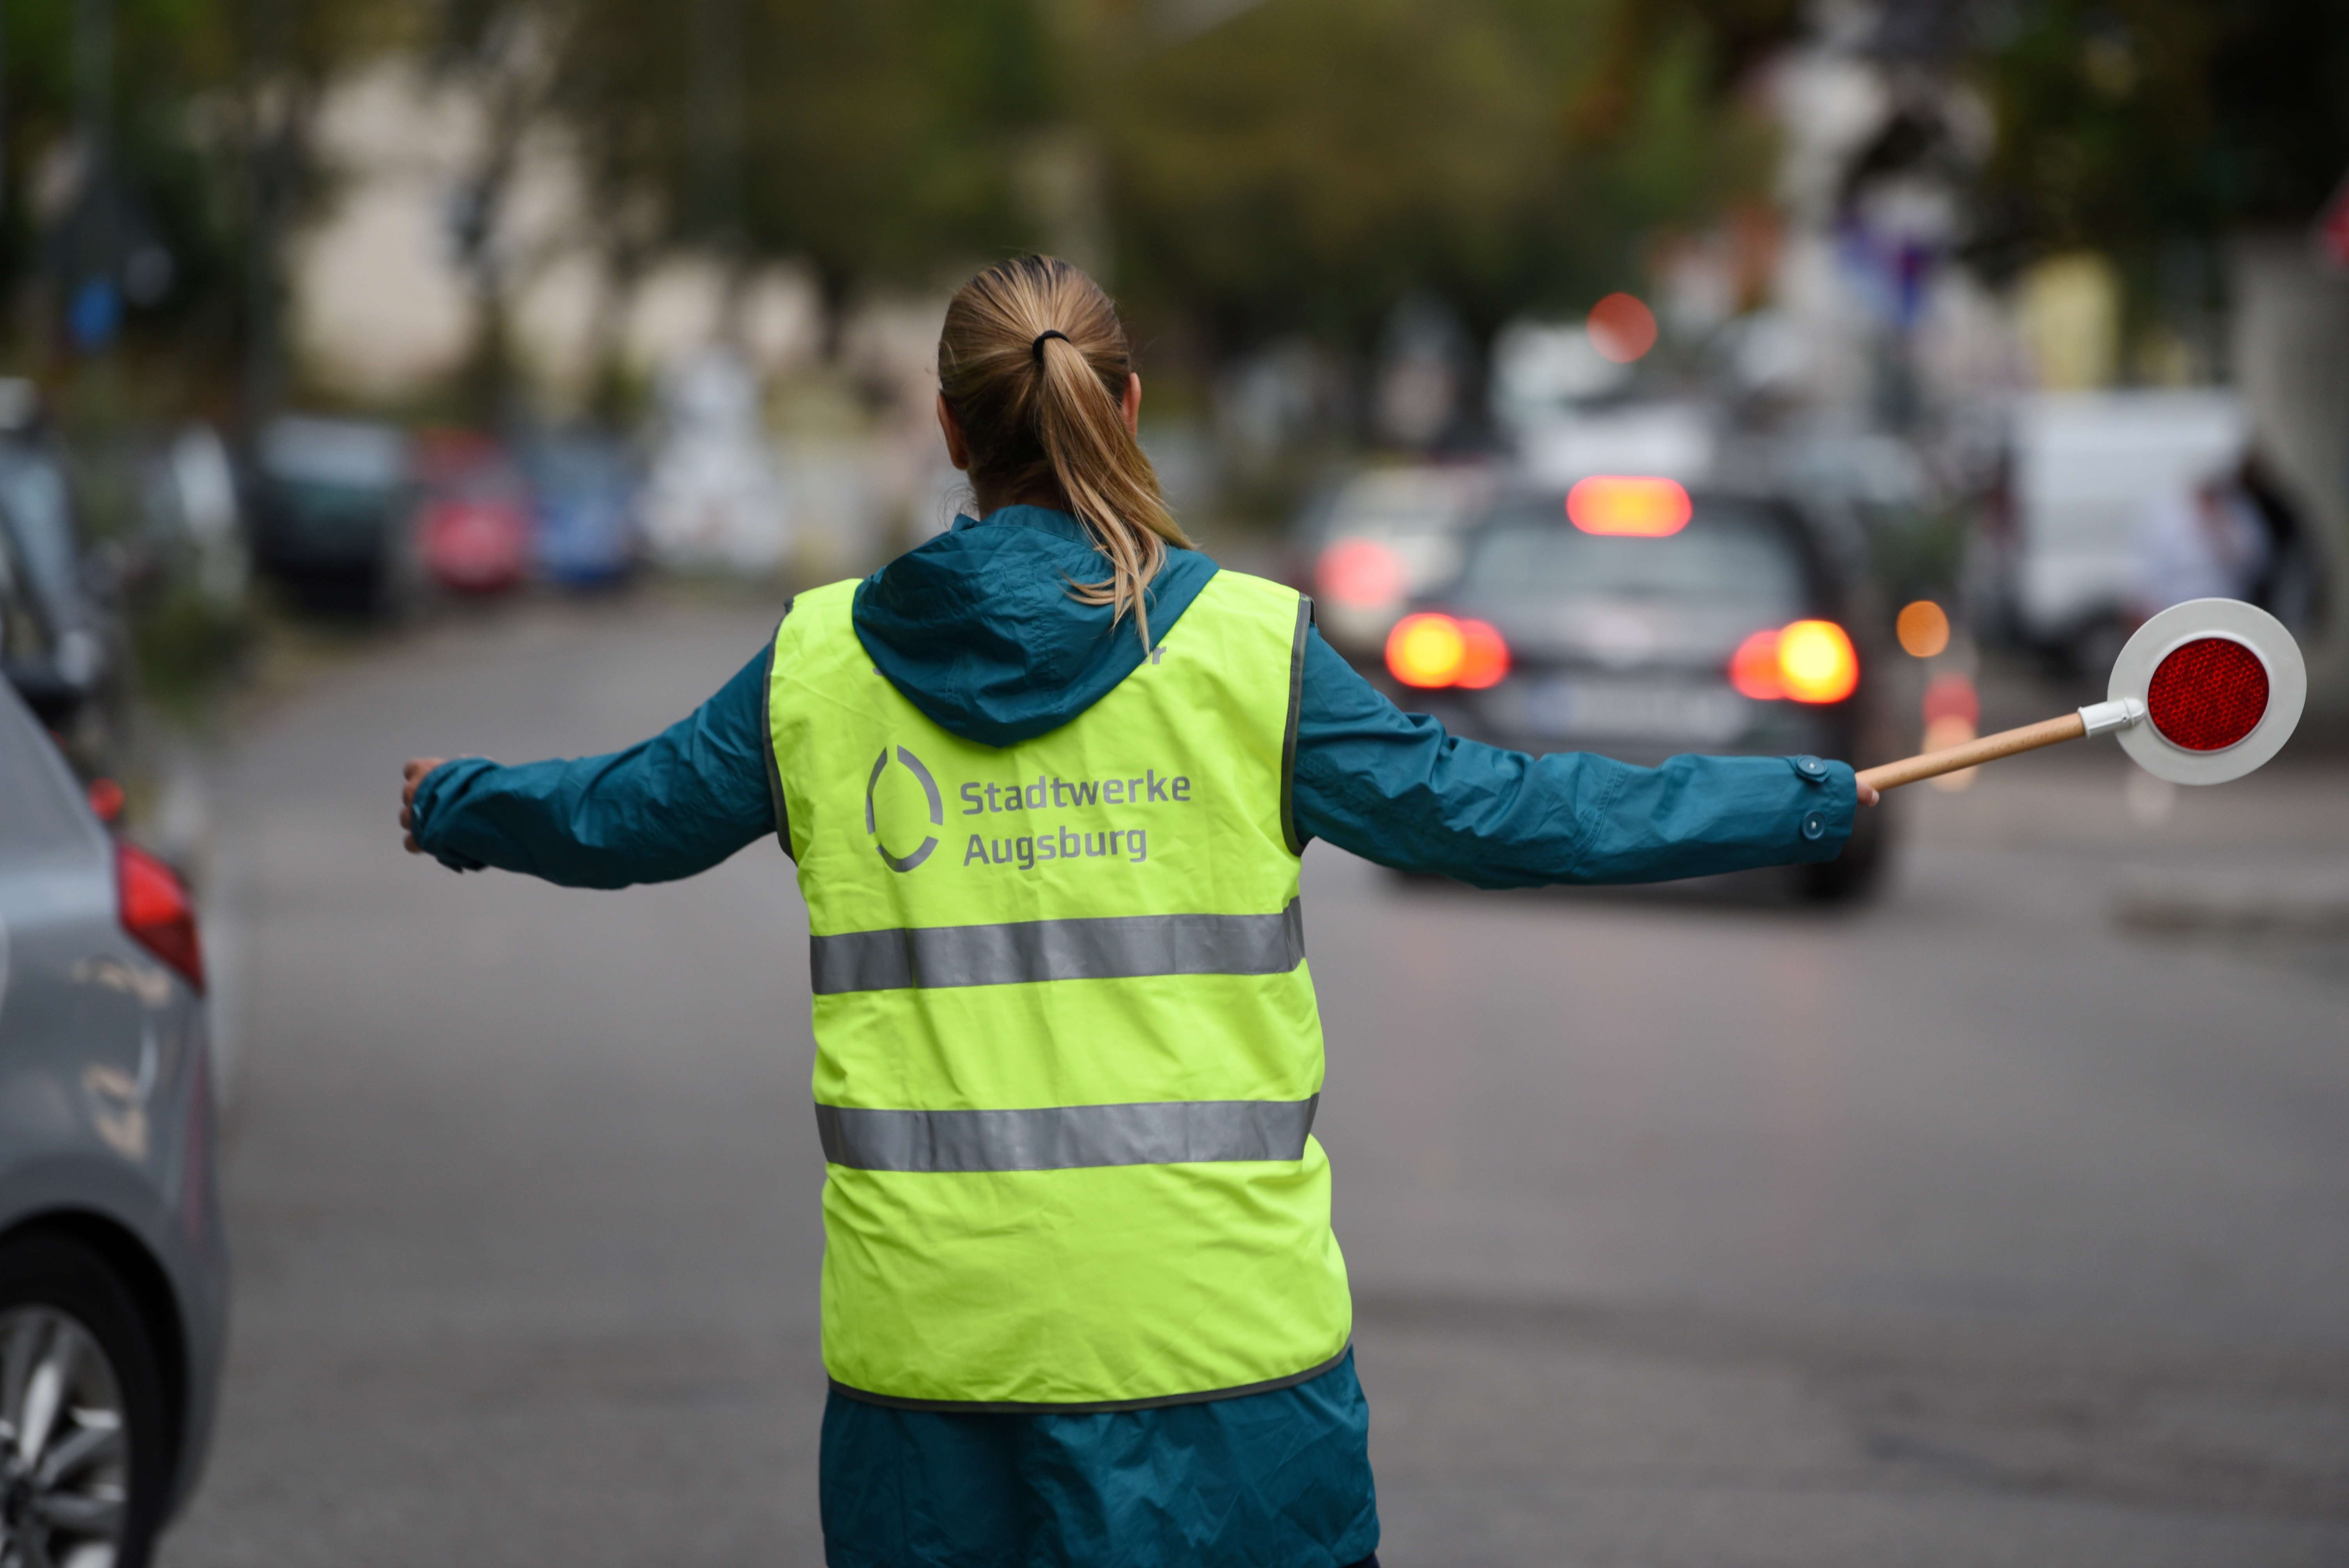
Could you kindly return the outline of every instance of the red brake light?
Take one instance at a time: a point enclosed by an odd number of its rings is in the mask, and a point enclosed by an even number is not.
[[[1400,603],[1409,589],[1403,564],[1391,548],[1370,540],[1343,539],[1333,542],[1320,554],[1316,573],[1320,593],[1335,605],[1375,607]]]
[[[1744,640],[1731,658],[1730,677],[1733,687],[1742,695],[1756,700],[1777,700],[1786,696],[1778,668],[1779,631],[1773,629],[1755,632]]]
[[[160,960],[184,977],[201,995],[206,985],[193,905],[180,877],[164,862],[135,846],[126,843],[117,845],[119,917],[124,930]]]
[[[1386,663],[1395,678],[1408,686],[1431,688],[1453,685],[1466,658],[1466,645],[1460,623],[1449,616],[1436,614],[1419,614],[1402,617],[1391,631],[1385,645]]]
[[[126,803],[126,792],[119,783],[109,778],[101,777],[92,779],[88,789],[88,801],[94,814],[103,822],[110,826],[118,822],[122,815]]]
[[[1495,686],[1507,675],[1511,664],[1505,639],[1495,626],[1476,619],[1459,619],[1441,614],[1423,613],[1403,617],[1390,633],[1384,650],[1389,671],[1403,685],[1420,688],[1458,687],[1483,689]]]
[[[1566,500],[1567,516],[1577,529],[1590,534],[1640,537],[1666,537],[1680,531],[1691,519],[1693,506],[1683,486],[1670,479],[1601,475],[1584,478],[1571,488]]]
[[[1495,685],[1506,676],[1511,665],[1506,643],[1496,628],[1483,621],[1470,619],[1460,622],[1464,648],[1463,661],[1454,684],[1469,689],[1486,689]]]
[[[1803,619],[1782,628],[1757,632],[1746,637],[1733,655],[1729,672],[1733,686],[1744,696],[1759,700],[1789,699],[1813,705],[1842,701],[1857,688],[1858,673],[1856,651],[1844,629],[1831,622]]]
[[[1858,675],[1857,653],[1846,631],[1832,622],[1805,619],[1789,624],[1780,632],[1777,651],[1779,672],[1787,696],[1800,703],[1825,704],[1842,701],[1856,689]]]

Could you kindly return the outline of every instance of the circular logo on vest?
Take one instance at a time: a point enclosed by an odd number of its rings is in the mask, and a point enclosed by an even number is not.
[[[926,836],[918,847],[902,858],[893,854],[878,838],[874,808],[874,794],[890,758],[890,748],[883,747],[868,779],[865,801],[866,829],[881,859],[895,872],[906,872],[917,868],[935,850],[939,841],[935,835]],[[943,824],[943,800],[933,776],[918,758],[902,745],[895,748],[896,758],[920,783],[926,794],[930,823],[935,827]]]

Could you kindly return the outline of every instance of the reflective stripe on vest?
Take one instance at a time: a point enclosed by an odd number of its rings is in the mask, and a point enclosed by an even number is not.
[[[853,628],[854,582],[802,593],[779,630],[768,681],[771,777],[810,918],[817,1119],[826,1157],[823,1358],[843,1392],[894,1405],[962,1409],[1112,1410],[1231,1396],[1309,1378],[1342,1354],[1351,1330],[1343,1263],[1329,1227],[1329,1161],[1311,1130],[1322,1082],[1321,1036],[1306,954],[1288,796],[1307,614],[1293,589],[1221,571],[1161,637],[1154,655],[1084,713],[1044,736],[999,748],[961,739],[931,722],[875,670]]]
[[[1319,1095],[1297,1102],[1211,1101],[1081,1106],[1003,1110],[903,1110],[854,1109],[818,1104],[816,1111],[825,1157],[831,1164],[872,1171],[942,1172],[1023,1171],[1170,1163],[1302,1160]]]
[[[1293,971],[1305,957],[1300,902],[1293,899],[1280,913],[1257,915],[1185,914],[1098,917],[844,933],[810,937],[812,990],[819,995],[913,987],[934,988],[1183,975],[1273,975]]]

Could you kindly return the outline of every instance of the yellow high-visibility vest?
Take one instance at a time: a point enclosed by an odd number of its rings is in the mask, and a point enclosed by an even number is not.
[[[1324,1073],[1320,1024],[1301,938],[1298,845],[1288,806],[1308,605],[1295,591],[1229,571],[1217,573],[1134,672],[1080,717],[1042,737],[999,748],[959,738],[929,720],[875,669],[851,625],[853,581],[802,593],[778,630],[768,696],[773,763],[812,930],[816,1111],[827,1159],[823,1354],[836,1387],[864,1399],[923,1408],[1066,1410],[1138,1408],[1253,1392],[1309,1379],[1341,1357],[1351,1331],[1344,1264],[1330,1225],[1330,1169],[1310,1128]]]

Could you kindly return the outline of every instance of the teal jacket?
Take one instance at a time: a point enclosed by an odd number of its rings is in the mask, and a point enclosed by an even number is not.
[[[970,1416],[885,1409],[833,1394],[824,1419],[821,1488],[828,1563],[834,1568],[995,1568],[995,1564],[1341,1568],[1371,1556],[1379,1539],[1365,1403],[1350,1356],[1333,1371],[1298,1387],[1198,1405],[1084,1416]],[[1654,881],[1833,858],[1849,834],[1856,805],[1851,769],[1819,758],[1680,757],[1649,769],[1579,753],[1535,758],[1451,737],[1432,718],[1402,713],[1313,633],[1307,648],[1292,789],[1299,831],[1386,865],[1491,887]],[[769,650],[762,649],[702,707],[661,735],[611,756],[505,767],[473,758],[437,768],[417,791],[416,834],[424,848],[455,869],[503,868],[573,886],[614,887],[692,876],[775,830],[765,715]],[[1001,746],[1047,731],[1081,713],[1140,665],[1144,649],[1133,626],[1067,596],[1067,582],[1098,578],[1102,561],[1073,517],[1015,506],[955,526],[865,580],[853,622],[874,665],[928,717],[958,735]],[[1177,620],[1217,567],[1202,553],[1174,550],[1153,584],[1148,620],[1154,636]]]
[[[1481,887],[1657,881],[1835,858],[1852,829],[1856,786],[1845,763],[1807,758],[1679,757],[1651,769],[1578,752],[1533,757],[1449,736],[1434,719],[1400,711],[1315,633],[1308,635],[1292,802],[1299,832],[1399,870],[1442,874]],[[609,888],[693,876],[777,828],[766,762],[766,648],[698,710],[662,734],[614,755],[502,767],[478,758],[451,761],[427,777],[416,797],[419,842],[454,868],[502,867],[566,885]],[[1041,733],[1081,714],[1137,667],[1144,653],[1132,625],[1067,596],[1065,583],[1099,577],[1102,561],[1070,515],[1015,506],[954,528],[869,577],[856,594],[855,629],[877,666],[927,716],[955,733],[999,746]],[[1203,553],[1174,549],[1154,584],[1149,621],[1154,635],[1176,621],[1217,567]]]

